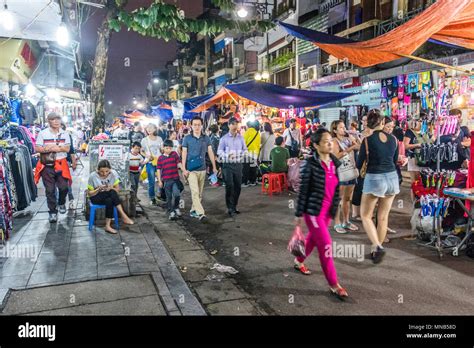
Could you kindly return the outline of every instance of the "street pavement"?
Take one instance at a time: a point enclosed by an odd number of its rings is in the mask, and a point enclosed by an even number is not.
[[[352,247],[364,247],[363,260],[360,255],[336,254],[335,262],[340,282],[349,291],[350,297],[344,304],[329,294],[328,286],[320,267],[316,249],[305,264],[314,272],[309,276],[302,275],[293,269],[293,258],[286,248],[293,229],[293,214],[296,194],[288,193],[268,197],[260,192],[260,186],[243,188],[239,206],[241,213],[234,218],[227,217],[224,196],[224,188],[206,187],[203,201],[209,221],[205,224],[186,216],[177,225],[184,231],[181,239],[171,233],[161,233],[160,237],[174,255],[177,263],[183,271],[183,276],[197,292],[198,298],[208,307],[199,293],[199,288],[208,284],[209,266],[215,262],[235,268],[240,273],[226,277],[231,279],[232,290],[239,289],[239,293],[226,299],[224,295],[213,299],[218,303],[237,303],[235,298],[245,299],[245,304],[254,306],[253,311],[271,315],[469,315],[474,312],[472,297],[474,261],[463,253],[458,258],[447,254],[440,261],[436,251],[419,246],[417,240],[404,240],[403,236],[411,235],[410,222],[412,207],[407,183],[403,185],[402,192],[395,202],[388,223],[399,233],[389,235],[391,241],[386,246],[387,254],[382,264],[375,265],[367,258],[371,247],[364,231],[340,235],[331,232],[334,242]],[[192,240],[196,254],[183,253],[185,239]],[[188,214],[190,205],[189,190],[185,189],[184,198]],[[226,288],[217,281],[213,281],[217,290]],[[151,217],[152,222],[158,219],[156,215]]]
[[[387,254],[382,264],[374,265],[367,258],[370,248],[364,231],[340,235],[332,233],[337,248],[348,246],[359,253],[350,255],[347,251],[336,255],[335,262],[340,282],[352,296],[344,303],[331,296],[320,267],[316,249],[307,261],[307,265],[314,273],[308,277],[293,270],[293,258],[286,248],[293,229],[292,221],[296,195],[288,192],[271,197],[261,194],[260,186],[243,188],[239,208],[242,214],[232,218],[226,215],[224,188],[206,186],[204,194],[204,204],[209,221],[205,224],[189,217],[190,195],[187,185],[183,196],[184,200],[183,218],[175,222],[169,221],[163,207],[150,206],[143,186],[139,193],[142,215],[136,218],[137,225],[121,228],[118,237],[105,233],[100,222],[94,233],[89,232],[83,213],[83,191],[88,177],[87,160],[86,168],[75,177],[74,192],[78,202],[76,208],[61,216],[58,225],[50,225],[47,220],[47,210],[43,190],[40,188],[40,198],[29,208],[31,215],[15,218],[15,231],[9,243],[16,246],[33,248],[37,259],[33,260],[18,257],[0,258],[0,305],[3,314],[68,315],[206,315],[423,315],[472,314],[473,260],[462,254],[458,258],[447,255],[440,261],[436,252],[419,246],[416,241],[402,239],[411,234],[409,219],[412,211],[407,184],[393,205],[389,226],[398,231],[386,246]],[[229,273],[225,266],[233,267],[238,273]]]
[[[88,222],[83,215],[84,193],[89,173],[88,160],[83,160],[85,168],[79,169],[73,178],[73,190],[76,200],[75,209],[70,209],[66,215],[59,215],[59,223],[53,224],[48,223],[48,212],[42,183],[39,188],[39,198],[28,209],[29,214],[14,219],[14,232],[6,245],[0,249],[0,255],[9,257],[0,257],[0,309],[5,306],[3,314],[131,314],[142,315],[146,314],[167,315],[204,315],[205,311],[186,284],[167,250],[157,235],[152,224],[143,216],[137,217],[133,226],[126,226],[122,224],[118,235],[107,234],[101,227],[103,222],[97,222],[98,227],[91,233],[88,229]],[[69,301],[72,295],[78,301]],[[32,300],[37,305],[30,305]],[[10,254],[5,254],[7,248]]]

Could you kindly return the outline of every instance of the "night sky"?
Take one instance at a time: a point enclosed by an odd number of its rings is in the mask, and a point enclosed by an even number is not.
[[[132,31],[123,30],[118,33],[113,33],[110,46],[105,96],[106,101],[112,100],[113,104],[112,108],[107,106],[106,110],[108,114],[117,112],[118,105],[127,105],[131,103],[133,95],[145,95],[145,90],[149,80],[149,73],[152,69],[163,68],[167,61],[175,59],[176,51],[176,43],[172,41],[168,42],[152,38],[144,37]],[[104,16],[104,10],[96,10],[83,29],[81,46],[85,60],[93,60],[97,37],[97,30]],[[169,0],[168,3],[175,3],[185,11],[186,17],[195,17],[202,13],[202,1],[196,0]],[[139,7],[145,7],[153,1],[150,0],[130,0],[127,10],[132,10]],[[123,66],[125,57],[130,57],[130,67]]]

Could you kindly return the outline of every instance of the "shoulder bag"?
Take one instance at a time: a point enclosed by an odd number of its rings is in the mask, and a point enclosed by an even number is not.
[[[363,163],[360,172],[360,176],[361,178],[365,178],[367,172],[367,168],[369,159],[369,151],[367,137],[365,137],[364,140],[366,151],[366,158]]]
[[[341,164],[338,169],[338,176],[340,181],[343,182],[347,182],[355,179],[359,177],[359,172],[357,168],[356,167],[355,162],[353,158],[353,153],[349,154],[347,154],[343,156],[340,160]],[[341,149],[342,149],[340,142],[337,140]]]
[[[40,161],[42,165],[49,167],[54,167],[57,155],[57,153],[53,152],[48,152],[46,153],[40,153]],[[56,139],[56,145],[59,145],[59,139],[60,138]]]

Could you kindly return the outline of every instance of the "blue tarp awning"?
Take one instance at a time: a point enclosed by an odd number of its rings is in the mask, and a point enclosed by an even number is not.
[[[331,103],[345,98],[354,95],[354,93],[348,93],[312,91],[287,88],[274,84],[252,81],[227,85],[223,88],[225,88],[245,98],[263,105],[276,108],[287,109],[291,106],[295,108],[319,106]]]
[[[159,117],[161,121],[168,122],[172,119],[173,119],[173,114],[171,106],[167,104],[163,103],[162,104],[155,106],[151,106],[151,115],[153,116],[157,116]]]
[[[198,113],[190,112],[190,110],[192,110],[200,104],[204,102],[213,96],[213,94],[206,94],[206,95],[185,99],[183,100],[184,108],[184,112],[182,118],[184,120],[190,120],[194,117],[200,114]]]

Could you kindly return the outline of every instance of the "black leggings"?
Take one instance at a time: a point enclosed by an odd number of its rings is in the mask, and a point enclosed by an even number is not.
[[[101,192],[94,196],[90,198],[92,203],[98,205],[104,205],[106,206],[106,210],[105,214],[106,218],[111,219],[115,218],[113,214],[114,210],[114,206],[115,207],[121,204],[121,202],[117,192],[114,190],[110,190],[112,191]]]

